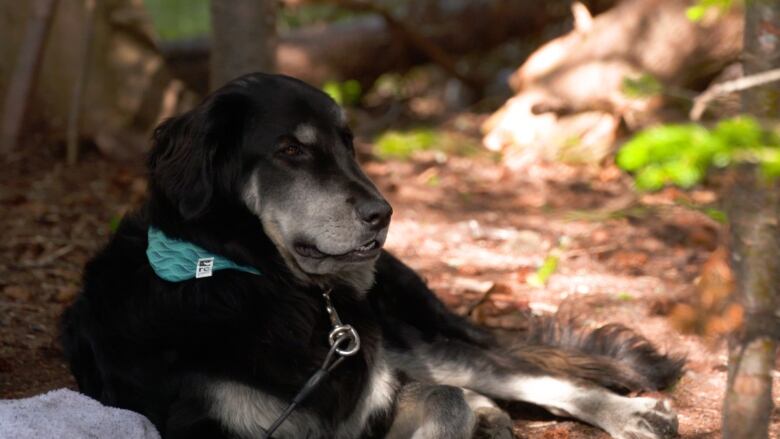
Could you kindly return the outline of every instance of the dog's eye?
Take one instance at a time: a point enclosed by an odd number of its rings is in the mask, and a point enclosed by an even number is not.
[[[348,128],[342,135],[342,140],[350,153],[354,157],[356,153],[355,151],[354,144],[354,138],[353,133]]]
[[[283,151],[285,155],[292,156],[298,155],[302,152],[300,146],[296,145],[289,145],[285,147]]]
[[[288,143],[281,148],[279,152],[285,156],[290,157],[295,157],[299,156],[304,153],[301,145],[293,143]]]

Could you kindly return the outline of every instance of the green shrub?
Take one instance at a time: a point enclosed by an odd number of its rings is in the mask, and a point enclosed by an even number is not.
[[[665,125],[651,128],[638,133],[622,147],[617,156],[617,164],[623,169],[635,174],[637,188],[644,190],[657,190],[668,184],[673,184],[684,188],[688,188],[702,181],[712,167],[722,168],[736,162],[750,162],[759,164],[764,174],[769,177],[780,176],[780,139],[776,133],[765,129],[754,119],[747,117],[738,117],[721,121],[712,130],[694,123]]]
[[[324,84],[322,89],[326,93],[335,101],[340,105],[345,106],[353,106],[360,102],[362,95],[362,88],[359,82],[353,79],[341,82],[335,81],[329,81]]]
[[[399,131],[391,130],[380,135],[375,141],[375,151],[377,155],[383,158],[407,158],[417,151],[428,150],[433,148],[437,141],[437,135],[433,130],[427,129],[418,129],[407,131]]]
[[[162,41],[181,40],[207,36],[210,31],[209,0],[144,0],[144,4],[151,17],[155,31]]]

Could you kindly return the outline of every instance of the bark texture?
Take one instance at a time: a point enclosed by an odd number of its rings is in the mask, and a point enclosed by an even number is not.
[[[775,328],[779,303],[780,283],[780,186],[777,181],[769,183],[757,177],[754,169],[742,168],[735,171],[733,188],[727,199],[732,241],[732,263],[736,278],[737,296],[745,310],[745,326],[730,340],[728,382],[723,415],[723,437],[727,439],[768,437],[768,428],[772,407],[772,372],[774,368],[777,332]],[[776,33],[780,26],[780,2],[749,1],[746,12],[743,61],[745,74],[749,75],[780,66],[780,43]],[[742,96],[743,111],[762,117],[778,117],[780,90],[776,84],[745,90]]]
[[[24,40],[17,56],[16,62],[4,102],[2,125],[0,131],[0,151],[7,154],[16,146],[33,85],[40,65],[47,38],[50,30],[55,9],[58,2],[57,0],[38,0],[33,3],[33,10],[26,26]]]
[[[210,60],[210,76],[211,89],[215,89],[226,82],[243,74],[260,71],[272,73],[275,69],[276,25],[276,0],[212,0],[210,4],[212,29],[211,44],[214,50]]]
[[[729,355],[728,385],[724,404],[723,437],[727,439],[746,438],[766,438],[768,434],[768,424],[772,409],[772,372],[775,361],[776,341],[772,334],[774,325],[780,276],[780,231],[778,224],[780,217],[780,185],[761,182],[752,168],[735,170],[734,182],[729,197],[728,210],[731,230],[732,264],[736,279],[737,296],[745,312],[745,324],[729,341]]]
[[[80,64],[73,88],[70,111],[68,115],[66,147],[66,162],[70,165],[75,165],[78,159],[80,138],[79,137],[79,128],[83,106],[83,96],[89,70],[89,61],[91,53],[91,47],[94,34],[94,20],[95,0],[85,0],[85,6],[86,24],[81,37],[82,52],[80,59]]]

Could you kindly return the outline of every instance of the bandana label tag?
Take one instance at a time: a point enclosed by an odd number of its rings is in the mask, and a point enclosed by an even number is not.
[[[208,258],[200,258],[197,262],[197,266],[195,275],[196,279],[208,277],[212,277],[214,262],[213,256]]]

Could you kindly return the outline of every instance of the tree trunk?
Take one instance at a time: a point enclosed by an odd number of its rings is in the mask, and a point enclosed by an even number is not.
[[[766,438],[772,406],[772,372],[775,360],[776,343],[771,333],[773,313],[776,308],[780,268],[780,231],[777,226],[780,215],[780,186],[762,181],[751,165],[743,169],[736,170],[732,189],[728,196],[727,207],[731,230],[732,264],[736,279],[737,296],[745,310],[744,327],[733,336],[729,343],[729,358],[728,383],[724,404],[723,437],[727,439],[756,438]]]
[[[80,65],[73,88],[70,111],[68,115],[66,143],[66,163],[69,165],[75,165],[78,159],[79,147],[79,131],[83,106],[84,91],[89,71],[89,62],[91,51],[92,41],[94,37],[95,11],[95,0],[85,0],[85,25],[81,39],[82,50],[79,62]]]
[[[258,71],[273,72],[275,68],[276,32],[276,0],[212,0],[210,3],[212,27],[211,47],[213,48],[210,64],[210,88],[214,89],[234,78],[244,74]]]
[[[732,262],[736,278],[737,296],[745,310],[745,327],[730,340],[728,380],[723,417],[723,438],[768,438],[768,426],[772,408],[772,371],[775,363],[776,337],[772,330],[776,316],[780,286],[780,187],[777,181],[769,183],[758,177],[754,168],[736,169],[732,188],[727,200],[732,242]],[[744,71],[748,75],[780,67],[780,42],[772,32],[780,27],[780,2],[749,1],[747,5],[744,38]],[[780,101],[780,91],[775,83],[768,86],[746,90],[742,96],[743,111],[762,117],[777,117]]]
[[[40,63],[43,55],[45,44],[51,25],[57,0],[37,0],[33,6],[33,12],[28,22],[23,44],[20,50],[4,103],[2,126],[0,130],[0,152],[9,153],[15,146],[19,136],[27,106]]]

